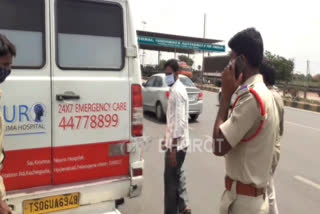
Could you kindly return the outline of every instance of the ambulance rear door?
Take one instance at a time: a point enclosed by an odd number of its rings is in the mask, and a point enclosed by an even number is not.
[[[6,153],[6,157],[3,170],[1,172],[9,196],[12,190],[22,190],[28,188],[51,185],[52,178],[51,124],[51,98],[49,36],[49,1],[37,0],[0,0],[0,33],[5,35],[16,47],[17,51],[17,55],[14,59],[12,73],[0,87],[4,93],[1,99],[1,113],[3,113],[6,124],[4,129],[5,133],[4,146]]]
[[[126,39],[125,4],[121,1],[117,2],[101,1],[56,0],[51,2],[52,18],[51,22],[52,72],[53,78],[52,99],[53,107],[52,111],[53,119],[53,185],[63,184],[102,179],[108,179],[112,177],[129,177],[129,156],[125,149],[130,137],[130,89],[127,60],[125,56]]]

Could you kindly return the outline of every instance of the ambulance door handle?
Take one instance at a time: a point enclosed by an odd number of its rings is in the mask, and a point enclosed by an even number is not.
[[[56,100],[58,101],[71,100],[79,100],[80,98],[80,96],[75,94],[76,93],[71,92],[73,93],[68,92],[70,93],[61,94],[57,94],[56,96]]]

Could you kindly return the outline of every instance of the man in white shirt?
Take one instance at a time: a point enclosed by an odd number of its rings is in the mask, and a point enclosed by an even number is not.
[[[188,201],[186,185],[186,179],[184,174],[183,165],[185,158],[187,149],[189,145],[189,133],[188,128],[189,110],[188,95],[186,89],[179,79],[179,65],[177,60],[172,59],[165,64],[166,82],[170,89],[170,95],[168,103],[166,137],[164,143],[167,150],[165,156],[164,189],[165,197],[164,201],[165,205],[164,209],[166,214],[191,214],[191,210],[188,206]]]

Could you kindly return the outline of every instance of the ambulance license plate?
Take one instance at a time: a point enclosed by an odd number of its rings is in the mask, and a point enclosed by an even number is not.
[[[27,200],[23,202],[24,212],[24,214],[39,214],[59,211],[63,210],[76,208],[80,206],[80,193],[72,193],[70,194],[60,195],[49,197],[31,200]]]

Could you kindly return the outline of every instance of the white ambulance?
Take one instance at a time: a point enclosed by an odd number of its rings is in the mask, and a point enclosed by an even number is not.
[[[8,202],[14,213],[35,214],[52,212],[65,213],[118,213],[117,206],[122,203],[124,198],[139,196],[142,190],[143,174],[143,160],[141,156],[141,145],[144,141],[142,120],[143,116],[140,66],[138,56],[136,32],[132,24],[131,12],[127,0],[0,0],[0,32],[8,37],[17,46],[17,54],[11,76],[0,86],[3,91],[1,103],[1,111],[6,122],[4,148],[6,152],[4,167],[1,172],[7,191]]]

